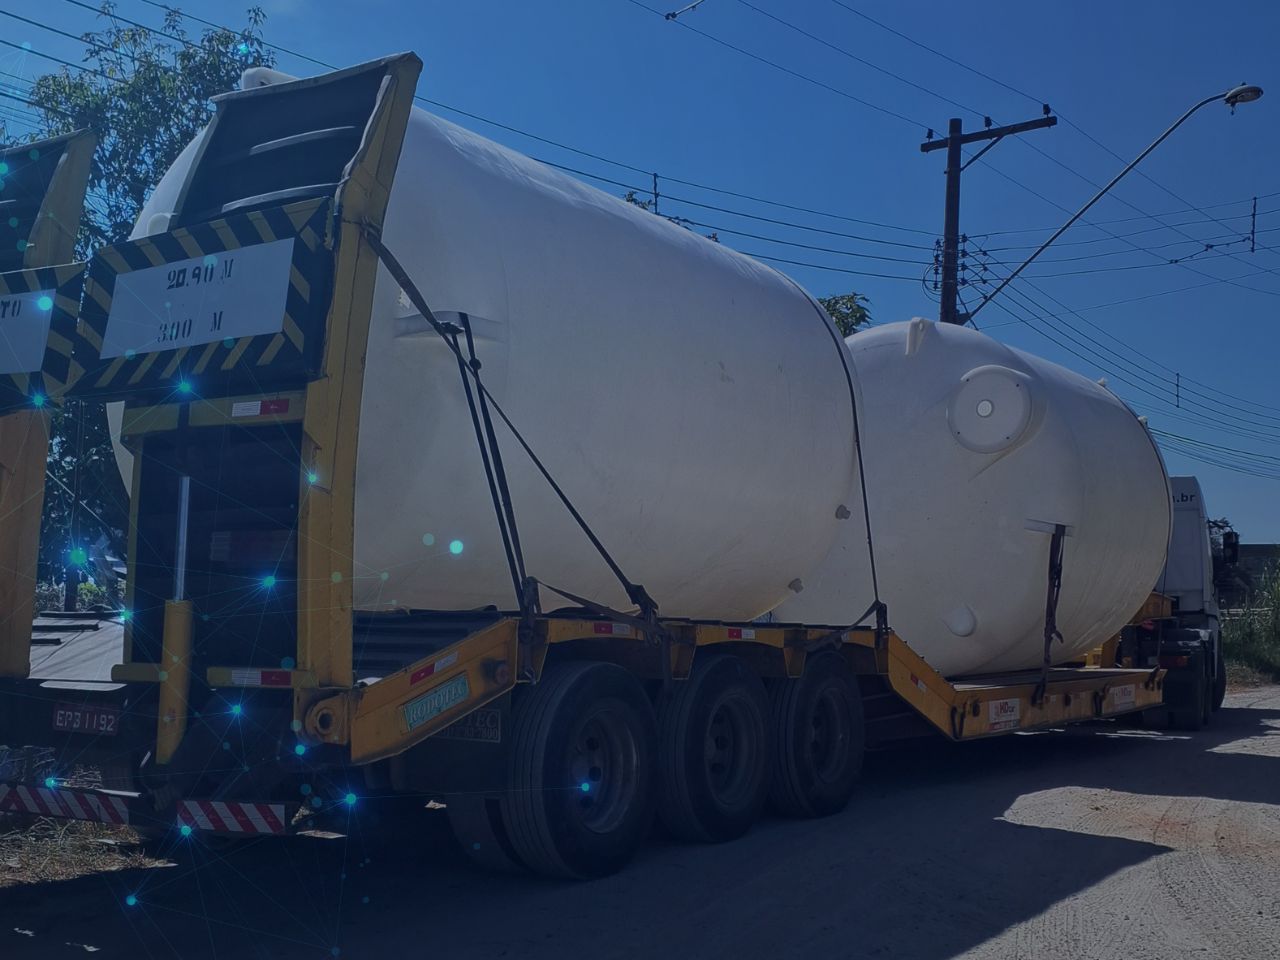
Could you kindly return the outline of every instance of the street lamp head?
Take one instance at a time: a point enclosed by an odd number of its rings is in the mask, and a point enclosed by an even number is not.
[[[1223,99],[1228,106],[1234,109],[1237,105],[1258,100],[1263,94],[1262,88],[1255,85],[1241,85],[1226,93]]]

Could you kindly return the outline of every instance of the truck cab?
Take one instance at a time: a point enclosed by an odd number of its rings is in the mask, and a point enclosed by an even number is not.
[[[1157,591],[1172,599],[1171,622],[1166,623],[1161,638],[1160,664],[1170,670],[1166,682],[1166,702],[1172,719],[1181,727],[1197,728],[1209,719],[1211,711],[1219,708],[1225,696],[1226,677],[1221,642],[1208,516],[1200,484],[1195,476],[1170,477],[1173,517],[1168,555]]]
[[[1163,705],[1145,714],[1149,725],[1198,730],[1223,703],[1226,686],[1209,519],[1198,479],[1191,476],[1170,477],[1172,523],[1165,567],[1148,601],[1119,635],[1117,644],[1099,649],[1098,664],[1137,667],[1163,668],[1166,672]]]

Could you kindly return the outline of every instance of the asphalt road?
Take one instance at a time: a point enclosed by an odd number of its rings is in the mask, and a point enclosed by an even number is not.
[[[762,821],[746,838],[724,846],[682,846],[657,837],[625,873],[588,885],[486,875],[473,870],[452,847],[439,812],[379,830],[372,811],[362,812],[349,839],[265,841],[229,853],[195,846],[190,858],[167,868],[119,870],[57,883],[29,884],[0,890],[0,957],[16,960],[70,957],[383,958],[718,958],[1087,958],[1141,960],[1280,958],[1280,686],[1232,694],[1211,728],[1196,734],[1161,734],[1106,724],[957,746],[936,742],[874,757],[856,799],[843,814],[821,822]]]

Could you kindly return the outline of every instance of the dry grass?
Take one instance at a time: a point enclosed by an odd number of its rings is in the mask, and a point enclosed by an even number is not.
[[[1222,628],[1223,653],[1227,664],[1229,681],[1234,686],[1251,686],[1280,682],[1280,568],[1273,567],[1267,570],[1245,609],[1224,622]]]
[[[124,869],[154,866],[159,862],[144,854],[134,833],[126,827],[78,821],[3,814],[0,818],[0,888],[24,884],[73,879],[81,876]]]
[[[139,836],[128,827],[93,822],[52,818],[21,814],[0,814],[0,889],[25,884],[64,880],[99,873],[132,868],[154,866],[162,862],[145,855]],[[4,752],[5,775],[21,780],[39,781],[52,771],[45,766],[51,761],[52,751],[38,748]],[[66,782],[74,786],[91,787],[100,785],[100,772],[93,767],[77,765]]]

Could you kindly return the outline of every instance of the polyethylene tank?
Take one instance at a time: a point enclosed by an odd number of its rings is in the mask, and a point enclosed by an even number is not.
[[[1144,424],[1104,386],[966,328],[918,320],[873,328],[848,338],[858,384],[863,454],[880,591],[895,631],[944,676],[1038,666],[1042,658],[1050,540],[1055,524],[1067,525],[1057,624],[1065,640],[1051,649],[1055,663],[1078,658],[1116,632],[1138,609],[1155,584],[1164,562],[1170,527],[1168,486],[1163,462]],[[872,599],[864,527],[849,525],[820,567],[804,580],[804,590],[774,612],[777,620],[838,623],[856,618]]]
[[[666,615],[749,619],[772,609],[827,554],[846,515],[860,513],[860,503],[848,501],[856,473],[846,349],[825,314],[802,289],[777,271],[416,108],[411,115],[382,236],[441,319],[471,318],[484,381],[632,581],[644,584]],[[355,604],[361,609],[513,607],[515,600],[456,360],[383,269],[376,287],[360,423],[355,514]],[[504,427],[497,425],[530,575],[600,602],[627,604],[615,579]],[[194,153],[193,143],[170,169],[143,212],[135,236],[164,230]],[[548,593],[548,609],[564,603]]]

